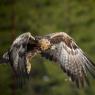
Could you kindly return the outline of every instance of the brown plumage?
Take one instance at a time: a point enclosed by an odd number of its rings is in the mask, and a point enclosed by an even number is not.
[[[32,58],[39,53],[40,54],[44,57],[50,60],[54,61],[58,63],[62,69],[71,79],[78,87],[82,86],[86,86],[84,85],[89,84],[88,79],[88,73],[89,71],[92,76],[95,76],[95,66],[94,64],[86,55],[77,45],[73,39],[67,34],[63,32],[59,32],[57,33],[53,33],[42,37],[38,36],[34,37],[29,33],[25,33],[19,36],[13,43],[9,51],[11,51],[6,55],[8,56],[4,56],[3,59],[8,59],[8,60],[12,65],[12,67],[16,69],[15,70],[18,74],[20,71],[20,74],[23,73],[25,73],[29,75],[31,69],[31,65],[29,61]],[[18,75],[20,76],[22,75]]]

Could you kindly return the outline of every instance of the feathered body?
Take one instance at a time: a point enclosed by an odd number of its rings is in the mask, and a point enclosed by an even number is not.
[[[95,76],[95,66],[93,62],[89,59],[83,51],[79,48],[75,42],[69,35],[64,32],[60,32],[56,33],[53,33],[42,37],[38,36],[34,37],[29,33],[25,33],[19,36],[13,43],[10,49],[2,58],[9,61],[16,74],[21,77],[21,76],[25,75],[29,75],[29,74],[31,70],[31,66],[30,59],[31,59],[36,55],[39,53],[40,54],[44,57],[50,60],[57,62],[65,73],[70,77],[73,82],[75,82],[78,87],[83,86],[87,83],[88,83],[88,78],[87,76],[89,71],[91,74],[91,75]]]

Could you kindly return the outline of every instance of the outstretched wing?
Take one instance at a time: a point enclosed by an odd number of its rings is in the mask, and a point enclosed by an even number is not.
[[[9,60],[9,62],[11,65],[15,73],[21,82],[27,75],[28,77],[31,70],[31,65],[30,61],[31,57],[32,57],[36,54],[37,50],[35,49],[36,47],[35,38],[33,36],[32,37],[30,33],[25,33],[23,34],[16,38],[16,39],[13,43],[10,49],[7,53],[4,54],[3,59],[5,58],[5,59]]]
[[[70,77],[73,82],[75,82],[78,87],[83,86],[87,83],[88,83],[87,75],[87,71],[89,71],[94,77],[95,73],[95,66],[93,62],[88,58],[87,57],[82,50],[78,47],[74,41],[70,36],[63,32],[58,32],[60,33],[55,33],[47,35],[46,37],[50,40],[51,46],[51,48],[46,51],[42,52],[42,56],[43,56],[51,60],[56,61],[59,63],[63,71]]]

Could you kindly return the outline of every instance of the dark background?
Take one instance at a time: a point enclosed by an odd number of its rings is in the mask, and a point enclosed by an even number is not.
[[[64,31],[66,32],[75,39],[77,43],[89,56],[94,62],[95,60],[95,10],[95,0],[0,0],[0,55],[1,55],[9,48],[12,43],[14,38],[18,36],[19,34],[30,31],[33,36],[36,35],[43,35],[54,32],[60,31]],[[54,62],[51,62],[42,58],[38,55],[32,61],[32,78],[26,83],[22,89],[16,89],[15,87],[15,83],[14,78],[12,74],[12,71],[9,65],[3,64],[0,65],[0,95],[95,95],[95,80],[94,80],[90,77],[89,76],[91,85],[87,88],[82,89],[84,88],[77,89],[72,83],[73,82],[69,82],[68,77],[65,75],[57,64],[51,64]]]

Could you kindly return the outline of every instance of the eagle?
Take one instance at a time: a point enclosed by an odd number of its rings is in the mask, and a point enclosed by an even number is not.
[[[82,50],[76,43],[73,38],[68,35],[67,33],[63,32],[59,32],[53,33],[43,36],[37,36],[33,37],[30,32],[27,32],[20,35],[20,36],[16,38],[11,46],[7,52],[5,53],[4,54],[1,61],[3,63],[9,63],[11,66],[17,77],[18,76],[20,77],[25,76],[29,76],[31,71],[31,59],[37,55],[38,54],[39,54],[43,57],[50,60],[51,61],[53,61],[59,64],[59,65],[63,71],[63,72],[67,74],[67,76],[71,79],[73,83],[77,85],[77,87],[83,87],[87,84],[89,84],[88,75],[91,74],[94,78],[95,76],[95,65]]]

